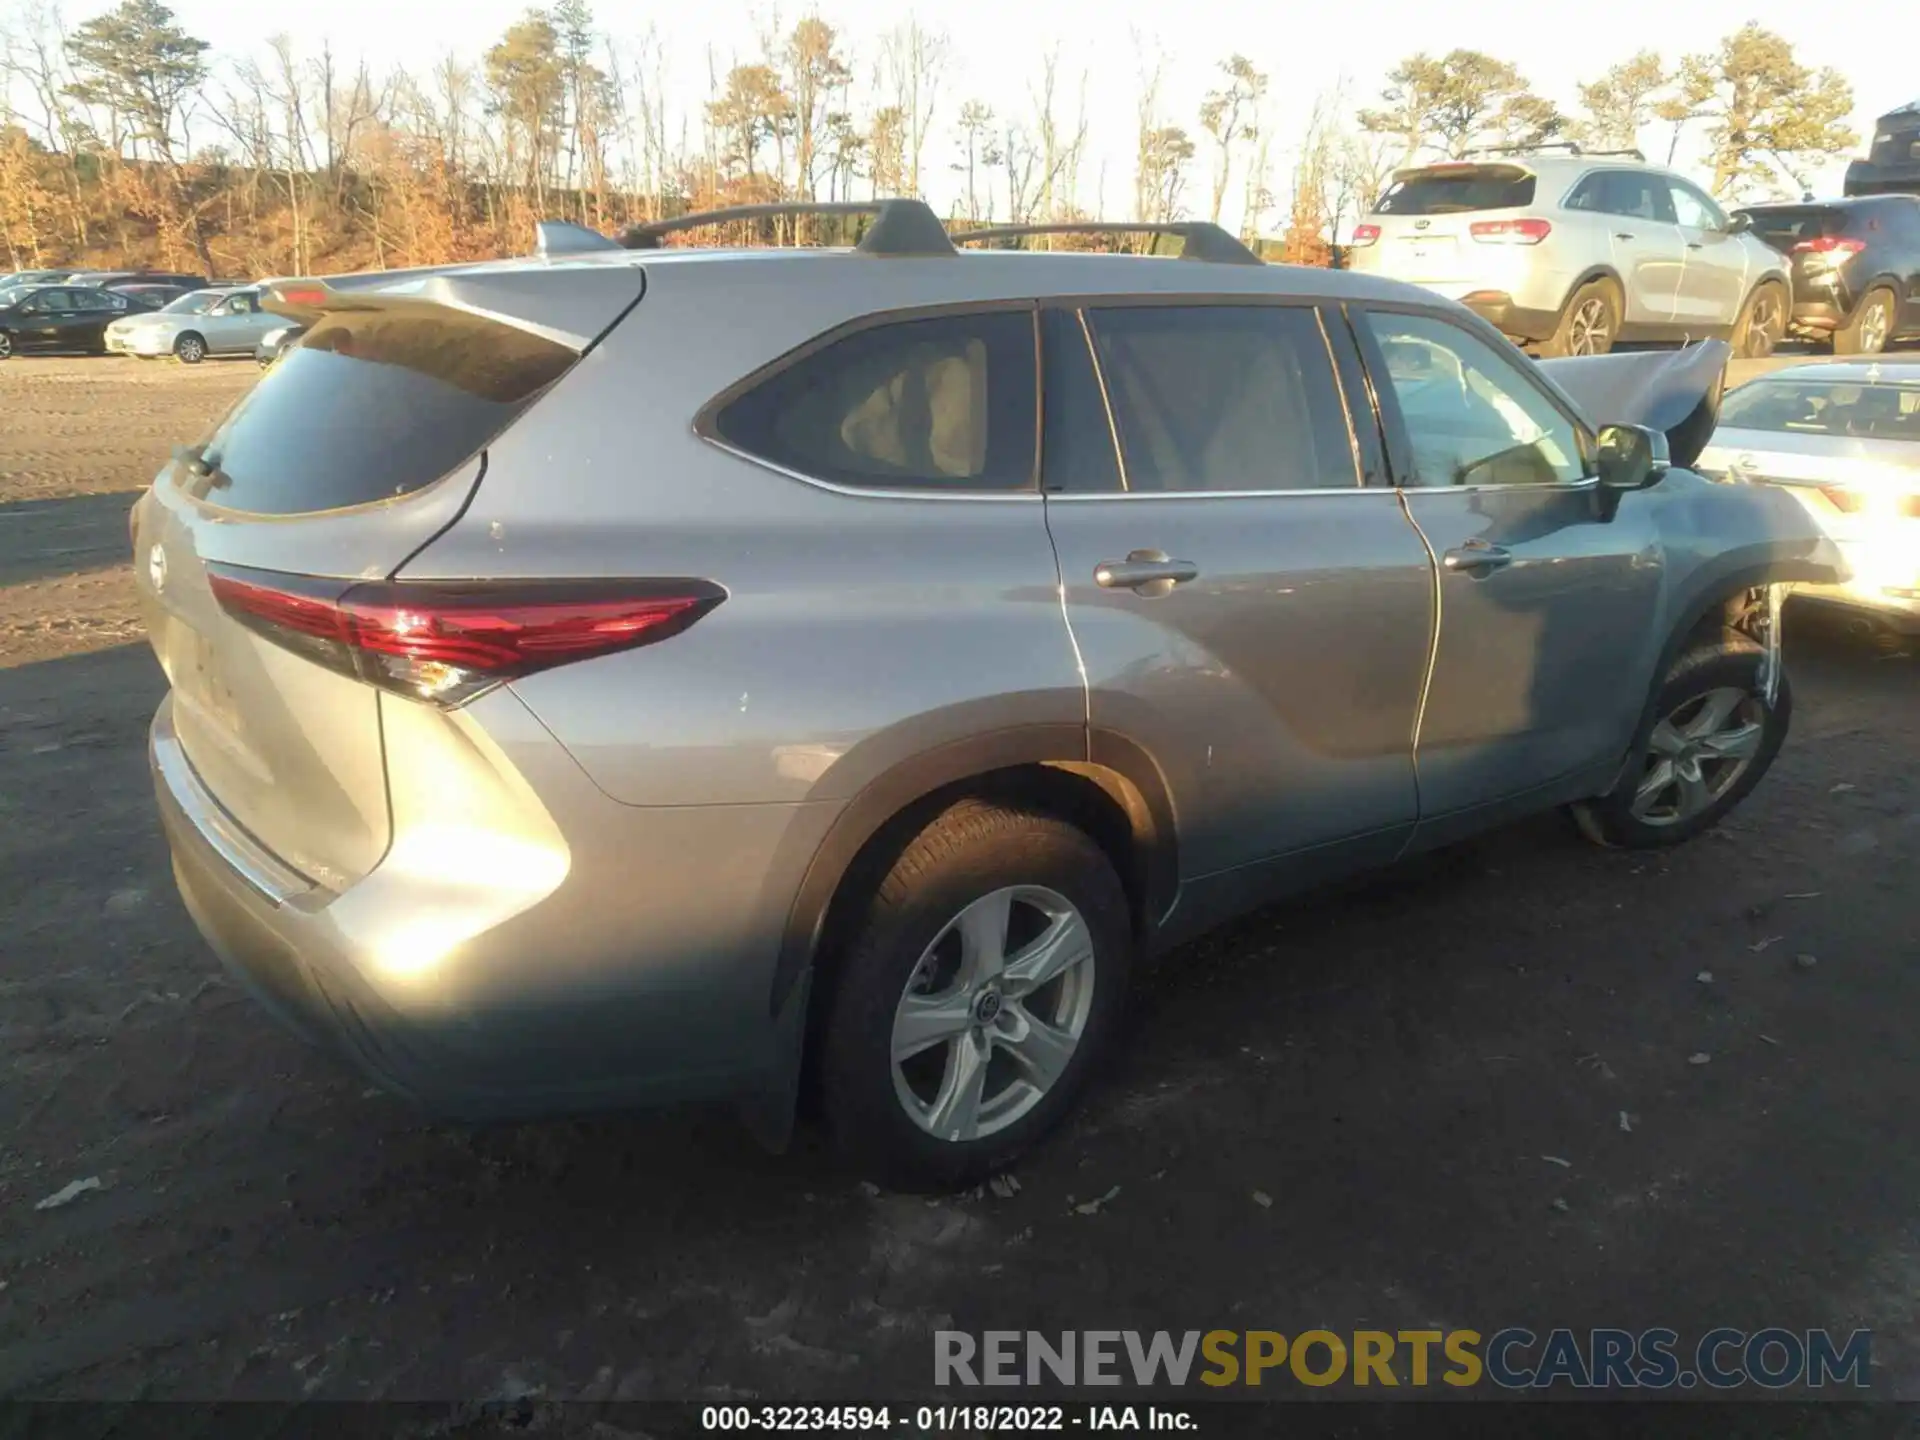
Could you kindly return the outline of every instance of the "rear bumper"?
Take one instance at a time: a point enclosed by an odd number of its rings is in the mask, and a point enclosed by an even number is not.
[[[1505,292],[1471,292],[1459,297],[1462,303],[1505,335],[1516,339],[1537,342],[1551,338],[1558,328],[1560,318],[1557,311],[1525,306]]]
[[[806,806],[733,806],[643,810],[609,801],[566,759],[582,795],[591,794],[596,843],[545,901],[476,935],[425,967],[396,967],[394,949],[446,917],[448,889],[389,859],[343,893],[328,892],[294,873],[251,838],[203,787],[174,733],[169,696],[152,721],[150,759],[176,883],[194,922],[233,978],[286,1028],[341,1057],[378,1084],[436,1114],[471,1120],[533,1117],[603,1108],[784,1093],[798,1064],[797,1021],[768,1005],[780,934],[771,917],[793,894],[786,880],[734,869],[758,856],[782,876],[831,818]],[[758,895],[741,880],[767,880]]]

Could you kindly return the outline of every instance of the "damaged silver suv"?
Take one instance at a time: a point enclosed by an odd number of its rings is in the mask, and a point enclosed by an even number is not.
[[[132,518],[149,633],[172,686],[152,725],[151,758],[181,894],[214,950],[281,1019],[436,1111],[474,1118],[724,1096],[780,1144],[805,1093],[860,1167],[902,1186],[965,1184],[1002,1166],[1068,1113],[1115,1042],[1133,965],[1273,897],[1561,805],[1603,844],[1662,847],[1710,827],[1759,782],[1786,736],[1791,706],[1768,601],[1783,583],[1836,579],[1838,558],[1791,495],[1707,481],[1683,469],[1711,428],[1726,348],[1536,365],[1460,305],[1388,279],[1263,264],[1214,226],[1172,226],[1179,259],[983,249],[1012,231],[950,236],[920,202],[883,201],[851,249],[662,249],[665,231],[755,213],[687,217],[613,240],[552,225],[529,260],[270,284],[267,305],[307,330],[245,400],[158,476]]]

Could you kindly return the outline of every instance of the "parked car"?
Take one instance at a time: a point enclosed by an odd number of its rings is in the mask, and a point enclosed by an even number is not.
[[[1727,338],[1741,357],[1769,355],[1785,333],[1791,294],[1784,259],[1685,177],[1629,154],[1587,154],[1570,145],[1559,150],[1482,152],[1475,158],[1404,168],[1353,234],[1348,251],[1352,270],[1408,281],[1467,305],[1510,338],[1547,356],[1604,355],[1617,343]]]
[[[206,277],[180,273],[144,271],[83,271],[70,274],[64,279],[67,284],[97,286],[114,289],[141,284],[165,284],[176,285],[183,291],[207,287]]]
[[[147,310],[158,310],[191,292],[188,288],[169,284],[153,284],[144,283],[112,286],[113,293],[125,296],[141,308]]]
[[[1920,194],[1920,100],[1915,100],[1880,117],[1876,123],[1868,155],[1849,164],[1843,183],[1843,191],[1848,197],[1884,193]]]
[[[1886,195],[1824,202],[1754,206],[1737,213],[1747,215],[1753,233],[1787,257],[1792,266],[1793,303],[1790,332],[1829,345],[1838,354],[1874,354],[1898,340],[1920,337],[1920,196]]]
[[[152,314],[130,317],[126,323],[110,327],[106,341],[108,350],[148,359],[171,355],[188,364],[198,364],[210,355],[253,354],[263,334],[286,323],[282,318],[261,310],[259,286],[226,291],[208,289],[189,293]]]
[[[104,336],[109,324],[136,308],[126,297],[96,288],[49,285],[21,287],[0,292],[0,362],[21,353],[60,352],[102,353],[105,349]]]
[[[42,270],[27,270],[0,275],[0,291],[35,285],[58,283],[63,280],[66,272]]]
[[[148,629],[172,687],[151,729],[158,799],[186,906],[217,952],[270,1010],[429,1107],[468,1117],[731,1095],[770,1143],[786,1138],[804,1062],[838,1144],[890,1182],[947,1185],[990,1174],[1062,1117],[1116,1044],[1131,964],[1274,897],[1564,803],[1607,845],[1669,846],[1711,827],[1759,782],[1787,734],[1791,704],[1766,600],[1778,583],[1838,577],[1838,554],[1791,495],[1692,475],[1689,424],[1716,396],[1729,347],[1536,365],[1458,303],[1375,276],[1263,264],[1218,226],[1178,224],[1185,258],[957,251],[928,206],[889,200],[852,251],[644,249],[713,217],[687,216],[628,232],[629,254],[577,227],[545,225],[537,261],[272,283],[268,307],[308,331],[197,446],[179,453],[133,509],[134,567]]]
[[[281,355],[287,347],[296,341],[304,331],[304,327],[294,324],[282,323],[262,337],[255,353],[256,360],[263,369],[271,366]]]
[[[1864,623],[1920,634],[1920,356],[1912,360],[1811,364],[1790,367],[1750,381],[1727,398],[1712,442],[1699,459],[1703,474],[1785,489],[1801,503],[1846,555],[1853,576],[1843,583],[1796,587],[1795,598],[1840,609]]]

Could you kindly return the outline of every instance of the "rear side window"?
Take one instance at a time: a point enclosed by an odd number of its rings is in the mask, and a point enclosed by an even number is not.
[[[1643,172],[1616,169],[1599,171],[1584,178],[1570,195],[1566,203],[1567,209],[1631,217],[1666,223],[1675,223],[1677,219],[1672,192],[1663,178]]]
[[[1528,207],[1534,203],[1537,182],[1533,175],[1510,167],[1486,167],[1454,171],[1427,171],[1408,176],[1391,187],[1376,206],[1377,213],[1416,216],[1428,216],[1484,210]]]
[[[1777,249],[1789,250],[1799,242],[1842,235],[1846,227],[1846,213],[1838,207],[1800,207],[1789,209],[1761,209],[1745,211],[1756,236]]]
[[[807,476],[850,486],[939,490],[1021,490],[1034,484],[1037,431],[1034,315],[1025,308],[866,325],[781,368],[721,408],[712,420],[716,437],[744,452]]]
[[[1041,315],[1044,348],[1043,391],[1045,410],[1042,449],[1043,484],[1047,491],[1061,493],[1112,493],[1122,489],[1113,433],[1081,317],[1075,310],[1047,309]]]
[[[272,516],[313,513],[398,497],[424,488],[481,450],[577,361],[574,350],[505,324],[438,307],[416,309],[345,312],[321,318],[222,421],[200,450],[210,477],[197,485],[212,504]]]
[[[1316,312],[1306,306],[1224,306],[1104,308],[1087,312],[1122,448],[1127,489],[1136,492],[1265,491],[1350,487],[1359,483],[1352,439],[1329,348]]]

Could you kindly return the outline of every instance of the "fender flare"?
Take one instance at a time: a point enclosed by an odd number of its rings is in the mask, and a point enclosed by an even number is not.
[[[892,826],[904,831],[941,795],[1007,770],[1038,765],[1059,770],[1100,787],[1128,818],[1140,871],[1133,879],[1145,926],[1151,930],[1170,909],[1178,889],[1178,862],[1173,809],[1165,781],[1145,750],[1124,736],[1067,724],[1035,724],[970,737],[911,755],[872,780],[846,804],[814,851],[786,915],[770,986],[769,1013],[778,1014],[801,979],[811,972],[835,900],[846,879],[873,842]]]
[[[1621,303],[1621,323],[1625,324],[1626,283],[1610,264],[1599,264],[1593,266],[1578,276],[1568,289],[1558,309],[1556,321],[1556,334],[1560,324],[1564,322],[1575,295],[1585,286],[1596,280],[1606,280],[1616,287]]]

